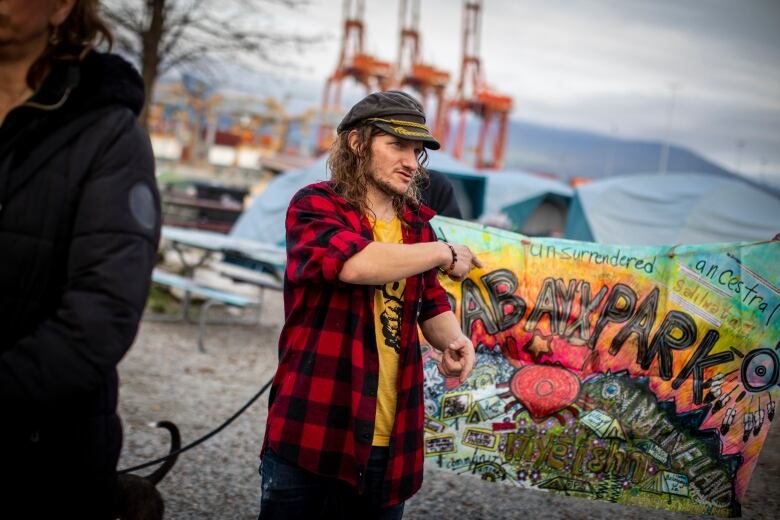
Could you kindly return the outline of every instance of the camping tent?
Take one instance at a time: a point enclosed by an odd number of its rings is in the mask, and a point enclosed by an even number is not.
[[[533,175],[523,172],[504,170],[490,175],[486,199],[498,207],[521,232],[530,235],[547,235],[554,231],[563,231],[566,217],[573,192],[569,186],[557,180]]]
[[[566,238],[604,243],[635,245],[691,244],[701,243],[754,241],[771,239],[780,229],[780,195],[759,187],[739,178],[718,177],[706,174],[690,173],[664,176],[656,174],[633,175],[600,180],[578,187],[570,208],[566,228]]]
[[[304,168],[280,174],[270,181],[265,189],[244,212],[235,224],[230,233],[232,237],[243,238],[280,245],[285,245],[285,220],[287,208],[294,194],[304,186],[323,180],[328,177],[325,163],[328,156],[323,156],[310,165]]]
[[[468,219],[489,218],[501,212],[505,213],[513,225],[520,229],[529,226],[541,229],[546,225],[542,222],[528,222],[531,217],[546,205],[555,206],[563,216],[574,191],[566,185],[558,180],[541,177],[520,170],[506,170],[491,172],[481,172],[474,170],[445,154],[432,153],[427,168],[446,175],[452,183],[464,216]],[[549,220],[555,216],[544,211],[543,218]]]

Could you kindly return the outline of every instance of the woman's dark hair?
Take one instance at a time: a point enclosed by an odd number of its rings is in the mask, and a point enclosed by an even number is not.
[[[28,86],[33,89],[37,89],[53,63],[58,60],[79,59],[83,56],[85,49],[93,47],[101,43],[106,43],[109,50],[112,48],[114,39],[110,30],[100,15],[99,0],[76,0],[72,10],[64,22],[57,27],[53,27],[47,48],[33,64],[28,72],[27,79]]]

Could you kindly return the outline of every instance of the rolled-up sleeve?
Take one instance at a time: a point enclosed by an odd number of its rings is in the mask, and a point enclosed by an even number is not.
[[[439,282],[436,269],[432,269],[424,274],[423,280],[424,284],[422,303],[420,314],[418,321],[421,323],[442,313],[452,310],[445,291]]]
[[[341,283],[338,277],[344,263],[372,242],[360,233],[359,223],[350,223],[327,193],[319,189],[308,187],[298,192],[293,198],[287,212],[286,220],[287,266],[287,277],[292,283],[314,282]]]
[[[423,274],[423,284],[422,303],[420,311],[419,322],[423,322],[444,312],[452,310],[446,293],[438,279],[438,269],[432,269]],[[423,230],[423,241],[429,242],[436,241],[436,237],[429,223]]]

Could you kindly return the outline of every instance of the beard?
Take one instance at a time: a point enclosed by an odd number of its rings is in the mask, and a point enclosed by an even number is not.
[[[401,197],[405,196],[409,192],[411,185],[405,190],[399,193],[390,183],[381,179],[375,178],[373,174],[367,175],[369,184],[377,189],[384,194],[392,198]]]

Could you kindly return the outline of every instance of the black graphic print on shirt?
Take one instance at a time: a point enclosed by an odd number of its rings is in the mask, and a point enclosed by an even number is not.
[[[398,354],[400,351],[400,326],[402,319],[402,308],[403,288],[401,282],[390,282],[380,287],[384,304],[384,309],[380,315],[380,321],[382,325],[382,333],[386,345],[394,349]]]

